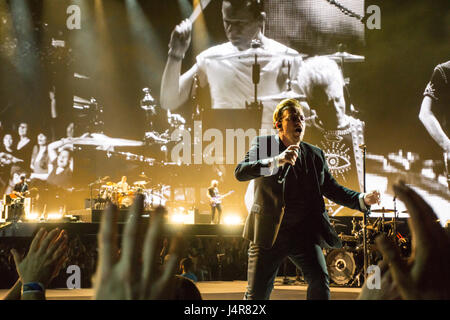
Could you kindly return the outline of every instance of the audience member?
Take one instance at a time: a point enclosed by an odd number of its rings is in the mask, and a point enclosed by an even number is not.
[[[51,282],[59,273],[63,265],[67,258],[67,237],[65,231],[55,228],[49,232],[41,228],[36,234],[32,241],[28,252],[24,258],[14,249],[11,250],[14,260],[19,278],[15,284],[5,296],[3,300],[45,300],[45,290]]]
[[[175,293],[174,300],[202,300],[202,297],[200,292],[195,284],[190,280],[182,276],[180,276],[176,275],[175,277],[176,283],[175,288]]]
[[[180,265],[181,276],[191,280],[194,282],[196,282],[199,280],[193,271],[193,263],[192,259],[188,258],[185,258],[181,260]]]
[[[148,230],[144,232],[141,214],[144,204],[144,197],[139,193],[129,211],[128,220],[123,230],[121,251],[118,257],[117,237],[118,237],[116,219],[118,212],[117,206],[110,204],[103,214],[98,238],[99,250],[99,258],[96,273],[94,277],[94,297],[101,300],[134,299],[174,299],[176,292],[175,275],[178,252],[172,252],[169,261],[159,269],[158,241],[161,235],[163,224],[164,207],[158,207],[150,221]]]

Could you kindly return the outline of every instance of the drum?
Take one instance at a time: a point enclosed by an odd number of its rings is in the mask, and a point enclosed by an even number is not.
[[[130,191],[123,193],[120,194],[118,198],[118,201],[119,207],[126,207],[126,208],[130,207],[133,203],[135,196],[135,191],[131,190]]]
[[[126,196],[124,197],[122,197],[119,202],[120,207],[124,207],[128,208],[129,207],[133,204],[134,198],[135,197]]]
[[[355,277],[357,273],[363,266],[363,258],[358,250],[352,250],[345,248],[341,249],[335,249],[328,252],[326,256],[326,260],[328,272],[331,280],[335,283],[339,285],[346,285],[350,283]]]

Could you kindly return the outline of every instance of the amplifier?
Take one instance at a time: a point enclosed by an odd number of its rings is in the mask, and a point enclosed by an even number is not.
[[[197,209],[195,211],[195,220],[194,218],[195,224],[210,224],[211,222],[211,212],[209,211],[201,211]],[[217,213],[216,214],[217,216]]]

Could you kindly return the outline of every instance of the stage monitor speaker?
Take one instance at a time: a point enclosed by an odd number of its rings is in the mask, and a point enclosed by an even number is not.
[[[77,210],[74,210],[68,211],[68,214],[76,217],[79,217],[79,221],[89,223],[93,222],[92,221],[92,210],[90,209],[81,209]]]
[[[194,218],[195,224],[210,224],[211,222],[211,212],[209,211],[200,211],[199,209],[195,209],[195,220]]]

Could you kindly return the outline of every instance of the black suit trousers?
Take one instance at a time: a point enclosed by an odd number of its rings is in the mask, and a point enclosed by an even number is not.
[[[300,228],[285,228],[281,227],[280,231],[273,247],[269,249],[264,248],[251,242],[248,253],[248,284],[247,291],[244,298],[247,300],[268,300],[274,287],[274,281],[276,277],[280,266],[287,257],[300,269],[301,269],[308,284],[307,295],[307,299],[314,300],[330,300],[329,277],[324,256],[321,248],[317,243],[316,239],[305,230],[303,233]]]

